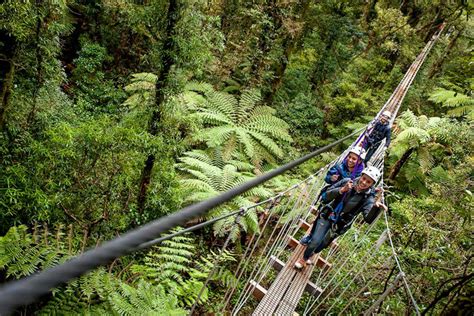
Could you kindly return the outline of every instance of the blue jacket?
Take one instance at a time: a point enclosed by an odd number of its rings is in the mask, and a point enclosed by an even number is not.
[[[354,179],[360,176],[362,171],[364,167],[364,166],[361,160],[358,164],[357,163],[352,173],[348,168],[347,165],[347,159],[346,159],[341,163],[337,164],[330,168],[325,178],[325,182],[329,184],[333,184],[345,178],[349,178]],[[336,175],[334,174],[338,174],[339,178],[335,181],[331,181],[331,176]]]
[[[391,140],[391,129],[388,122],[385,124],[383,124],[379,121],[377,121],[374,127],[368,136],[368,147],[373,147],[371,146],[378,145],[385,137],[386,141],[385,145],[387,148],[390,144]]]

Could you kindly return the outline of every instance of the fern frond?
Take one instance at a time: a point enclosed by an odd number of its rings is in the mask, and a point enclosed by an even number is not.
[[[237,112],[237,122],[242,122],[246,120],[250,115],[251,117],[251,112],[261,100],[261,94],[259,90],[253,89],[249,89],[251,90],[245,90],[242,94],[240,98],[239,104]]]
[[[250,134],[257,140],[270,152],[274,155],[281,158],[284,154],[281,148],[270,138],[261,133],[257,132],[251,132]]]
[[[204,94],[208,94],[213,92],[214,89],[213,89],[212,85],[204,82],[197,82],[193,81],[191,82],[187,82],[185,86],[185,90],[190,91],[195,91],[200,92]]]
[[[196,116],[201,119],[205,123],[207,123],[213,125],[217,125],[228,124],[233,125],[233,123],[229,117],[222,113],[213,109],[207,109],[200,112],[196,113]]]
[[[228,141],[235,132],[234,128],[227,125],[223,126],[218,126],[216,127],[203,129],[197,137],[199,139],[206,141],[207,145],[212,148],[213,147],[220,146],[224,143]]]
[[[222,92],[215,91],[211,92],[207,91],[205,95],[207,102],[201,104],[201,108],[197,110],[197,116],[205,124],[204,128],[195,135],[194,139],[199,142],[203,141],[211,148],[221,147],[224,160],[229,160],[235,153],[240,151],[244,153],[254,164],[258,168],[262,160],[267,161],[274,161],[274,156],[281,157],[281,150],[276,141],[292,142],[292,139],[288,132],[289,126],[285,121],[275,116],[275,109],[267,106],[258,105],[261,99],[259,90],[247,90],[242,93],[239,101],[232,95]],[[250,136],[251,132],[258,133],[263,136],[254,139]]]
[[[234,96],[226,93],[218,92],[214,92],[208,93],[209,97],[208,109],[214,109],[222,113],[227,117],[234,121],[235,117],[235,110],[238,105],[238,103]]]
[[[442,88],[438,88],[430,95],[429,100],[430,100],[436,103],[441,103],[445,107],[456,107],[470,105],[474,105],[474,98],[470,96],[451,90],[447,90]]]

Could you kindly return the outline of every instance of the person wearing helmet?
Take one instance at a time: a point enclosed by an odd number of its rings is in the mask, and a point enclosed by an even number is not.
[[[364,167],[363,161],[364,157],[364,149],[361,147],[352,147],[349,151],[347,156],[342,163],[337,164],[330,168],[325,178],[325,182],[331,185],[344,178],[349,178],[354,179],[359,177]]]
[[[362,147],[352,147],[349,151],[347,156],[342,163],[337,164],[330,168],[325,178],[325,182],[329,184],[321,190],[321,194],[325,192],[329,187],[340,180],[340,179],[349,178],[353,180],[361,175],[361,173],[364,168],[364,164],[363,160],[365,151]],[[311,237],[314,232],[315,227],[314,225],[310,233],[302,237],[300,243],[304,245],[308,245],[311,241]],[[319,201],[320,197],[319,195],[317,199]]]
[[[391,130],[389,120],[391,119],[392,113],[389,111],[384,111],[380,116],[379,120],[375,124],[373,128],[370,132],[366,137],[365,146],[367,153],[365,159],[366,164],[370,159],[379,146],[383,139],[385,139],[385,149],[387,149],[390,144],[391,140]]]
[[[337,237],[345,233],[350,227],[359,213],[363,213],[364,219],[370,214],[375,202],[375,192],[374,185],[379,180],[381,173],[376,167],[370,166],[363,170],[360,177],[354,180],[349,178],[345,178],[335,184],[322,194],[322,200],[326,205],[322,209],[313,225],[312,229],[311,240],[307,246],[303,255],[295,264],[296,268],[300,269],[304,268],[307,264],[312,264],[310,259],[314,253],[318,253],[324,249]]]

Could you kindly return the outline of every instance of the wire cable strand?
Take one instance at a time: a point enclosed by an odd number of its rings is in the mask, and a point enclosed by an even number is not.
[[[419,316],[420,315],[420,311],[417,303],[413,295],[409,285],[406,279],[406,275],[403,270],[400,263],[399,259],[394,246],[388,221],[387,211],[385,209],[384,211],[385,222],[386,224],[388,237],[392,252],[396,263],[400,273],[402,273],[402,279],[409,296],[417,315]]]

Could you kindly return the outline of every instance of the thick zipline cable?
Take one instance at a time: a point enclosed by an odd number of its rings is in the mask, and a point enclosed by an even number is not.
[[[246,182],[213,198],[191,205],[165,217],[158,219],[107,242],[96,248],[88,251],[66,262],[20,280],[11,282],[0,288],[0,315],[8,315],[17,307],[31,303],[54,288],[86,273],[95,268],[108,263],[113,260],[139,249],[141,245],[155,238],[161,234],[176,226],[181,225],[194,218],[204,214],[209,210],[228,201],[237,196],[279,175],[340,144],[360,132],[360,129],[340,139],[313,152]]]

